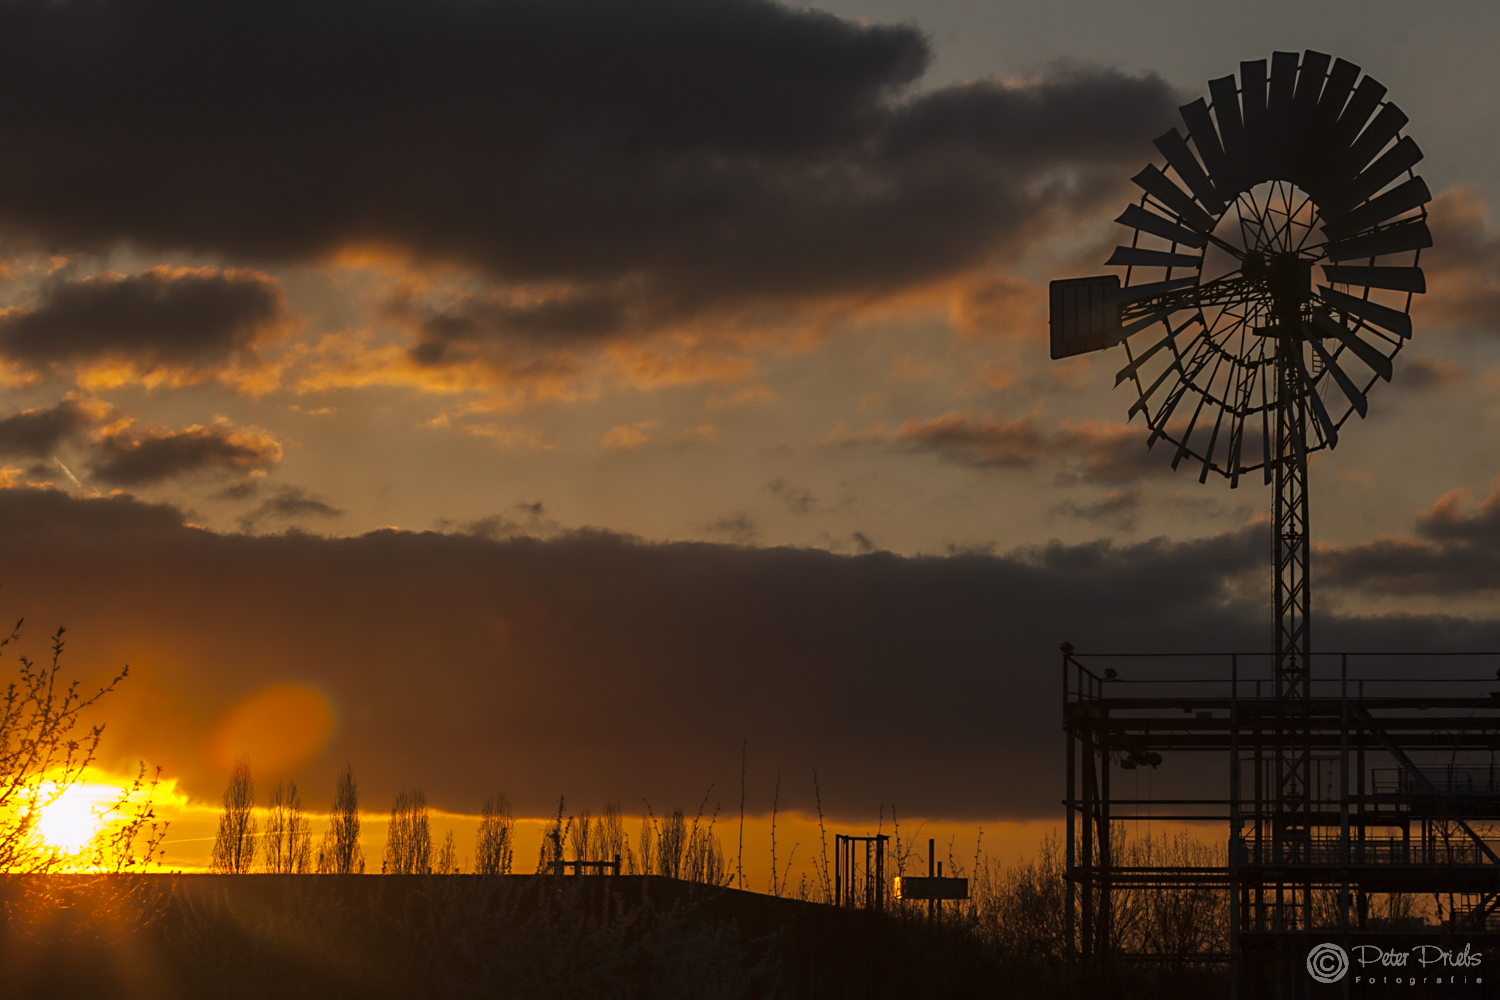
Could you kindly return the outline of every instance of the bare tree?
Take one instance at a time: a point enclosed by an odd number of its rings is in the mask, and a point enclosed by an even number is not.
[[[419,789],[400,791],[392,808],[382,869],[386,874],[431,874],[432,848],[429,819],[424,793]]]
[[[435,874],[443,875],[458,874],[460,870],[457,858],[454,831],[448,830],[433,869]]]
[[[269,873],[278,874],[287,872],[286,862],[288,841],[286,808],[283,801],[284,785],[279,780],[272,793],[261,840],[265,869]]]
[[[504,794],[496,794],[487,798],[483,806],[478,832],[475,853],[475,873],[484,875],[507,874],[511,873],[514,844],[514,820],[508,800]]]
[[[349,763],[338,777],[330,828],[324,835],[317,856],[317,872],[331,874],[364,874],[365,860],[359,840],[360,832],[357,786]]]
[[[627,836],[625,832],[622,812],[619,802],[609,802],[597,823],[597,839],[599,859],[609,861],[627,858],[630,852]]]
[[[96,724],[81,735],[75,734],[81,712],[95,705],[129,674],[128,666],[92,695],[81,694],[78,680],[65,685],[60,678],[64,628],[53,634],[51,664],[40,665],[21,655],[17,677],[6,686],[0,701],[0,873],[38,873],[78,867],[108,870],[128,870],[156,858],[167,824],[156,822],[151,799],[157,782],[147,780],[144,763],[136,781],[122,792],[118,801],[100,814],[101,834],[74,856],[41,839],[37,825],[44,811],[64,796],[94,760],[105,726]],[[0,637],[0,649],[19,640],[21,620],[8,636]],[[135,854],[137,839],[144,835],[143,852]]]
[[[254,790],[248,759],[241,758],[234,763],[229,782],[223,797],[223,810],[212,852],[210,869],[218,873],[241,874],[250,872],[257,850],[257,822],[254,814],[255,802]]]
[[[278,782],[272,794],[262,841],[265,870],[271,873],[307,873],[311,864],[311,837],[310,824],[303,810],[295,781]]]

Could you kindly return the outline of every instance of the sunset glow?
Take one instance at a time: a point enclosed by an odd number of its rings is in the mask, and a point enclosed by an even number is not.
[[[99,785],[79,784],[69,788],[55,801],[43,810],[37,828],[45,843],[66,853],[76,852],[89,843],[102,826],[103,821],[100,814],[118,795],[119,789]]]

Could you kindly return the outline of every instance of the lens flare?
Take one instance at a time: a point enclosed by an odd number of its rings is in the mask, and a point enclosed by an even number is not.
[[[290,772],[305,763],[323,748],[334,727],[335,715],[331,698],[320,689],[306,684],[282,683],[261,689],[232,706],[220,719],[210,739],[210,749],[215,760],[226,773],[237,758],[249,758],[259,773],[272,774]]]

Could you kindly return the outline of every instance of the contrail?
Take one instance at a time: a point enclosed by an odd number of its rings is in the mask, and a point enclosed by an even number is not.
[[[92,491],[95,497],[100,497],[101,495],[99,491],[91,486],[85,486],[59,458],[53,457],[56,463],[79,489],[87,489]]]

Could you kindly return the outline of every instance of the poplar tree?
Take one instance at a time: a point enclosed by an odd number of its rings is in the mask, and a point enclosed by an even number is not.
[[[382,870],[386,874],[431,874],[432,848],[429,819],[424,794],[420,789],[401,790],[392,809]]]
[[[514,840],[514,820],[508,800],[504,794],[490,795],[484,803],[478,830],[475,854],[475,873],[483,875],[511,874]]]
[[[330,827],[325,833],[318,852],[317,869],[319,873],[334,874],[364,874],[365,860],[359,841],[360,829],[357,788],[351,764],[347,764],[338,777]]]
[[[250,871],[257,851],[257,822],[254,815],[255,797],[248,759],[241,758],[234,763],[229,784],[223,796],[223,808],[211,858],[210,870],[217,873],[243,874]]]
[[[264,834],[262,838],[265,870],[271,873],[298,874],[307,872],[311,865],[311,833],[309,820],[303,810],[295,781],[279,782],[273,791]]]

